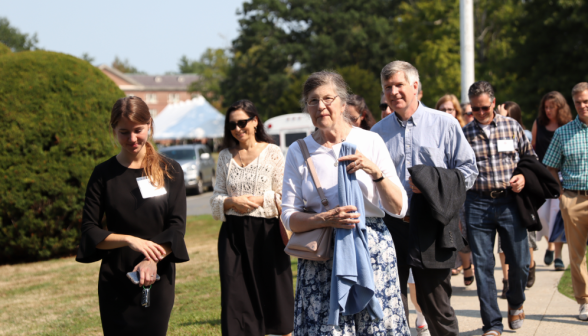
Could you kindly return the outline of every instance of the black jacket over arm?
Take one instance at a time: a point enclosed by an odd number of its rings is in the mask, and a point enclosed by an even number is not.
[[[458,250],[462,249],[467,243],[461,234],[459,227],[459,212],[465,201],[466,195],[465,180],[463,175],[458,169],[446,169],[422,165],[418,165],[408,169],[415,185],[422,193],[412,195],[410,207],[410,226],[411,244],[417,244],[421,254],[422,265],[428,269],[440,269],[453,268]]]
[[[560,190],[559,183],[553,177],[548,169],[544,165],[540,163],[535,156],[526,155],[521,157],[516,169],[514,170],[513,175],[522,174],[525,178],[525,185],[521,192],[515,195],[515,199],[520,215],[522,225],[530,231],[540,231],[542,227],[537,211],[545,202],[546,198],[558,198],[560,194]]]

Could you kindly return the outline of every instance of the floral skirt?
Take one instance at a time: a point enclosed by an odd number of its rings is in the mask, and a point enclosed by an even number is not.
[[[294,336],[358,336],[368,335],[381,336],[404,335],[409,336],[410,332],[402,303],[398,276],[396,254],[392,238],[382,218],[368,217],[366,221],[369,247],[376,291],[375,295],[381,305],[385,317],[380,320],[372,320],[367,310],[351,316],[340,315],[338,326],[327,326],[329,310],[331,279],[333,260],[325,262],[312,261],[303,259],[298,259],[298,278],[295,301],[294,330]]]

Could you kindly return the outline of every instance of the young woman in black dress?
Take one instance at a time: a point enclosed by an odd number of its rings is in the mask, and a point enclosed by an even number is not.
[[[216,182],[213,196],[210,201],[214,218],[223,222],[219,235],[218,252],[221,287],[221,326],[223,336],[263,336],[268,334],[285,335],[293,331],[294,312],[293,282],[289,255],[285,254],[279,226],[277,203],[281,204],[281,197],[284,167],[284,158],[279,147],[273,144],[264,130],[255,106],[249,100],[242,100],[233,104],[226,113],[224,149],[219,153]]]
[[[177,162],[160,156],[147,140],[153,132],[153,122],[147,105],[138,97],[126,97],[118,100],[113,107],[110,122],[114,135],[121,147],[120,153],[95,167],[88,183],[82,221],[82,235],[76,260],[85,263],[102,260],[99,276],[98,291],[101,317],[104,335],[165,335],[174,301],[175,279],[175,263],[189,261],[184,241],[186,214],[186,198],[182,169]],[[151,302],[149,307],[141,306],[142,294],[145,288],[150,288]],[[135,285],[127,277],[127,272],[138,271],[140,275],[140,285]],[[156,281],[157,274],[161,279]]]

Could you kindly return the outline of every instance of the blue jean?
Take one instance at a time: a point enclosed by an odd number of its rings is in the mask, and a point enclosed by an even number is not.
[[[495,199],[483,197],[473,192],[468,192],[465,204],[468,239],[473,255],[473,262],[476,268],[475,275],[477,282],[477,291],[480,303],[480,308],[484,333],[490,330],[503,331],[502,317],[497,300],[497,292],[494,274],[495,261],[493,250],[496,234],[498,232],[509,268],[509,289],[506,294],[508,303],[511,309],[519,309],[525,301],[524,291],[526,286],[529,271],[530,259],[527,231],[520,222],[518,209],[512,195]]]

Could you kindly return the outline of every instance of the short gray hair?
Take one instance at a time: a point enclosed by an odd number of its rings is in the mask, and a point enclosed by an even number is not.
[[[573,97],[577,94],[584,92],[586,90],[588,90],[588,83],[586,82],[580,82],[573,87],[572,92],[572,97]]]
[[[481,95],[484,94],[488,94],[490,100],[494,100],[495,96],[494,90],[492,86],[489,82],[483,81],[479,81],[474,83],[469,87],[468,94],[470,101],[472,97],[476,97]]]
[[[418,70],[414,66],[407,62],[401,61],[394,61],[384,66],[381,72],[381,82],[383,88],[383,82],[394,76],[397,72],[403,72],[404,75],[407,82],[411,85],[416,81],[419,85],[420,90],[420,82]]]
[[[300,102],[303,110],[303,112],[307,112],[307,104],[308,95],[314,90],[321,86],[330,84],[334,87],[337,94],[342,103],[346,103],[349,97],[348,88],[347,84],[341,75],[334,71],[330,70],[324,70],[322,71],[313,73],[308,77],[303,86],[303,92],[302,97]]]

